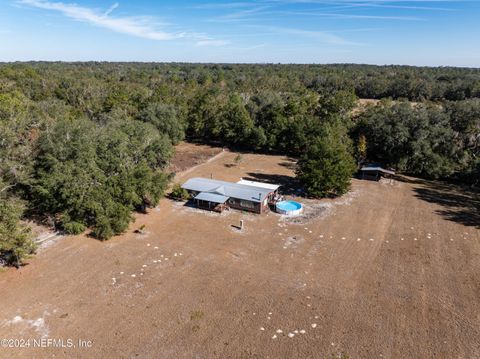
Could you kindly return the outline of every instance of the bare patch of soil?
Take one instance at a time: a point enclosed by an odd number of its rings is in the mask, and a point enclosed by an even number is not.
[[[174,173],[181,172],[200,164],[205,162],[209,159],[222,152],[223,149],[220,147],[211,146],[207,145],[190,143],[186,142],[183,142],[176,146],[175,147],[175,154],[170,164],[169,171]]]

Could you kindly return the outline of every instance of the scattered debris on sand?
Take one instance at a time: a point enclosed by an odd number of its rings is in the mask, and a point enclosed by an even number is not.
[[[355,198],[359,196],[359,190],[352,190],[340,198],[332,200],[319,202],[318,200],[304,199],[301,201],[304,209],[302,213],[298,215],[294,216],[281,216],[279,220],[285,222],[285,223],[303,225],[310,223],[314,220],[324,218],[335,213],[335,207],[343,205],[350,205]]]
[[[49,315],[48,311],[44,311],[42,317],[35,319],[26,319],[19,315],[15,316],[12,320],[8,320],[3,322],[2,326],[20,326],[20,334],[27,330],[33,329],[37,335],[38,335],[43,339],[48,337],[49,333],[49,329],[45,322],[45,317]]]
[[[296,248],[306,240],[301,236],[297,235],[293,235],[295,236],[291,236],[286,239],[283,246],[284,249],[290,248],[294,249]]]

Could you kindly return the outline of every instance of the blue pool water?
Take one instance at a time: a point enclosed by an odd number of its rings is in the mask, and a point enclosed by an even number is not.
[[[276,204],[276,207],[281,210],[286,211],[294,211],[298,210],[302,208],[302,206],[300,203],[293,201],[281,201]]]

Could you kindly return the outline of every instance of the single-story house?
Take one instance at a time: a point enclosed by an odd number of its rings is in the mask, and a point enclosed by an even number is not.
[[[224,209],[231,208],[248,211],[256,213],[263,213],[269,209],[269,205],[277,198],[279,185],[270,184],[252,181],[241,180],[237,183],[197,177],[187,180],[181,187],[189,192],[196,204],[200,208],[222,212]]]
[[[382,176],[386,176],[386,177],[395,175],[395,172],[392,170],[388,170],[381,167],[381,165],[377,164],[369,164],[369,165],[362,166],[360,170],[362,180],[363,179],[379,181]]]

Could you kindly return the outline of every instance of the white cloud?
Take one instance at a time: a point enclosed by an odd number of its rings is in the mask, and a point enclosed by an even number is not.
[[[219,16],[215,18],[214,18],[210,20],[222,22],[227,22],[244,21],[244,20],[249,18],[253,15],[265,14],[264,10],[268,9],[271,7],[269,6],[256,6],[251,8],[237,11]]]
[[[233,2],[229,3],[209,3],[201,4],[194,6],[194,8],[201,9],[208,9],[229,8],[234,8],[249,7],[253,6],[251,2]]]
[[[116,32],[153,40],[170,40],[185,37],[185,33],[175,33],[158,30],[156,25],[150,18],[144,17],[115,17],[110,15],[119,5],[116,3],[103,13],[91,8],[83,7],[73,3],[52,2],[41,0],[19,0],[18,3],[45,10],[56,11],[74,20],[89,23],[93,25],[105,28]]]
[[[119,4],[118,2],[116,3],[114,3],[104,14],[104,16],[107,16],[120,5]]]
[[[203,40],[201,40],[197,41],[195,45],[198,46],[222,46],[229,45],[231,41],[223,40],[205,39]]]
[[[277,14],[292,16],[314,16],[330,18],[343,19],[354,19],[387,20],[414,21],[421,21],[425,19],[419,17],[405,16],[396,16],[374,15],[368,15],[348,14],[332,12],[322,12],[312,11],[308,12],[304,11],[278,11]]]
[[[283,27],[267,26],[253,26],[255,27],[262,28],[271,31],[275,33],[280,33],[300,36],[312,38],[324,43],[335,45],[362,45],[362,44],[349,41],[341,37],[330,32],[324,31],[314,31],[299,29]]]

